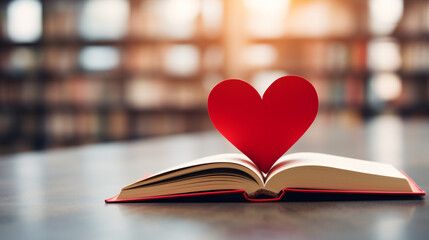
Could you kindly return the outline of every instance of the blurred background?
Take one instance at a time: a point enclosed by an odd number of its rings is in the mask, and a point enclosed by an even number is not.
[[[313,83],[319,93],[320,105],[319,118],[350,124],[361,124],[376,116],[388,114],[397,118],[427,118],[429,111],[429,1],[418,0],[222,0],[4,0],[0,2],[0,154],[79,145],[98,142],[127,140],[213,129],[206,107],[208,93],[214,85],[227,78],[239,78],[247,81],[261,91],[278,77],[291,74],[303,76]]]

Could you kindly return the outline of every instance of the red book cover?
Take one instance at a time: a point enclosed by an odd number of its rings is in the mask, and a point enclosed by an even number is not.
[[[418,187],[414,181],[403,172],[402,172],[408,179],[414,192],[398,192],[376,191],[358,191],[336,190],[305,189],[290,189],[286,188],[282,190],[279,196],[274,198],[249,198],[244,190],[232,190],[220,191],[204,192],[170,195],[129,199],[117,199],[117,195],[105,200],[106,203],[135,202],[144,202],[161,201],[165,200],[170,201],[197,201],[201,199],[205,201],[209,200],[232,201],[266,202],[279,201],[288,200],[289,196],[303,200],[316,200],[312,198],[306,199],[304,198],[307,197],[316,196],[316,199],[335,199],[336,197],[340,200],[345,198],[348,199],[359,199],[363,197],[379,197],[383,199],[402,197],[425,196],[425,191]]]

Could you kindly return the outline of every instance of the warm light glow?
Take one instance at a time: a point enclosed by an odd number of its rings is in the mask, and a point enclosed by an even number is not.
[[[200,9],[200,5],[198,0],[159,0],[154,2],[155,9],[154,10],[158,16],[158,21],[154,23],[158,27],[160,32],[166,37],[177,39],[186,39],[191,37],[194,35],[195,27],[194,23],[199,13]]]
[[[158,79],[135,78],[133,79],[128,79],[127,82],[125,92],[126,99],[128,103],[131,106],[138,108],[147,108],[160,107],[162,104],[162,100],[166,97],[161,94],[166,91],[163,86]]]
[[[330,26],[329,17],[331,13],[329,7],[326,2],[309,2],[301,7],[300,10],[293,13],[293,22],[290,23],[290,30],[294,35],[313,36],[323,36],[328,34]]]
[[[99,46],[93,46],[89,47],[85,47],[80,53],[79,58],[80,65],[86,70],[100,71],[112,69],[118,65],[120,60],[120,55],[117,49],[113,47]]]
[[[274,81],[283,76],[286,76],[287,74],[286,72],[279,70],[274,70],[270,71],[261,71],[257,73],[253,76],[252,83],[252,84],[261,96],[263,96],[263,94],[266,90]]]
[[[355,34],[356,24],[352,11],[344,1],[298,1],[299,3],[291,10],[287,20],[286,29],[287,35],[300,36],[320,37],[331,36],[349,36]]]
[[[42,10],[40,2],[35,0],[16,0],[9,3],[7,9],[7,29],[8,35],[11,40],[15,42],[32,42],[37,40],[40,38],[42,30]]]
[[[91,0],[84,2],[79,24],[80,35],[89,40],[110,39],[118,39],[124,36],[126,32],[129,12],[129,3],[125,0]]]
[[[245,0],[244,3],[248,12],[248,30],[251,35],[258,37],[263,37],[272,38],[281,36],[283,34],[285,17],[288,10],[289,4],[289,0],[271,0],[267,1],[261,0]]]
[[[387,101],[393,100],[399,97],[402,91],[402,84],[401,80],[396,74],[390,73],[379,73],[381,74],[376,74],[371,80],[371,88],[377,96],[378,98],[382,100]]]
[[[368,50],[369,51],[368,56],[368,62],[369,66],[372,70],[383,71],[394,71],[400,68],[401,64],[401,58],[400,47],[397,43],[387,40],[380,40],[378,41],[374,41],[370,42]]]
[[[179,0],[181,1],[173,0],[164,0],[164,8],[165,14],[164,16],[166,21],[173,22],[177,21],[180,22],[187,22],[193,20],[197,17],[199,10],[199,2],[196,0]]]
[[[375,34],[386,35],[391,33],[395,28],[398,22],[401,18],[403,13],[403,0],[369,0],[370,26],[371,31]]]
[[[276,49],[271,45],[267,44],[255,44],[246,48],[243,55],[243,61],[246,61],[249,65],[253,66],[262,67],[270,66],[276,62],[278,53]]]
[[[183,77],[190,76],[196,73],[198,69],[199,63],[199,52],[197,48],[191,45],[176,45],[171,47],[170,47],[166,53],[164,65],[166,70],[169,74],[178,76]]]
[[[223,2],[220,0],[204,0],[202,1],[201,10],[202,19],[203,21],[205,34],[209,37],[213,37],[218,35],[221,26],[223,14]]]

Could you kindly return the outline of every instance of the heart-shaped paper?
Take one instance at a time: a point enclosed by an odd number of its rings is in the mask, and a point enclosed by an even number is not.
[[[216,85],[212,90],[208,99],[208,109],[211,120],[220,133],[238,149],[252,160],[265,174],[272,166],[306,131],[314,120],[318,110],[318,98],[315,90],[311,83],[301,77],[295,76],[286,76],[278,79],[270,85],[263,95],[262,99],[257,91],[249,84],[241,80],[233,79],[226,80]]]

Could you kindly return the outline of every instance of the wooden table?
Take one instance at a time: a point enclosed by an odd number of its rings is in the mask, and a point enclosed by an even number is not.
[[[120,188],[144,176],[182,162],[213,154],[235,151],[232,146],[215,131],[124,143],[101,144],[76,148],[35,153],[23,153],[0,158],[0,239],[204,239],[395,239],[429,239],[429,210],[426,199],[416,200],[351,201],[243,203],[145,203],[105,204],[104,199],[117,194]],[[289,152],[306,151],[322,152],[385,162],[389,162],[408,173],[425,191],[429,191],[429,125],[427,120],[400,120],[390,115],[364,123],[356,119],[320,117],[301,140]]]

